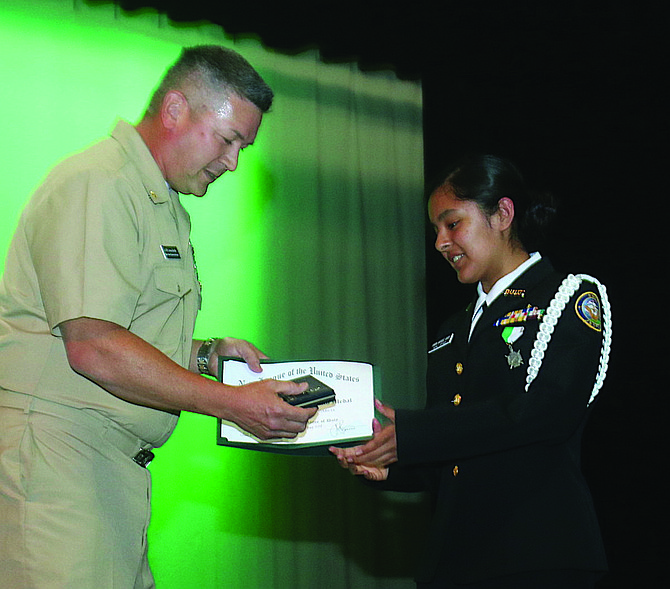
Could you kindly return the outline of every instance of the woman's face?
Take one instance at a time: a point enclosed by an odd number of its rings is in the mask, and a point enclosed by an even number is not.
[[[476,283],[481,281],[485,292],[488,292],[498,279],[510,272],[518,265],[518,260],[512,260],[512,250],[509,239],[509,230],[514,213],[513,202],[508,199],[501,199],[498,210],[489,218],[474,201],[462,200],[458,199],[450,187],[446,185],[436,190],[431,196],[429,203],[429,217],[437,235],[435,243],[436,248],[455,270],[461,283]]]

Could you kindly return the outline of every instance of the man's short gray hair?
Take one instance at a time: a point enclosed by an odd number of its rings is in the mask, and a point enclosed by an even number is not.
[[[199,90],[204,94],[217,94],[222,97],[234,93],[251,102],[264,113],[270,109],[274,95],[271,89],[246,59],[233,50],[216,45],[202,45],[183,49],[179,58],[166,72],[159,86],[152,97],[147,110],[147,115],[154,115],[160,110],[160,106],[166,94],[175,89],[188,95],[189,89]]]

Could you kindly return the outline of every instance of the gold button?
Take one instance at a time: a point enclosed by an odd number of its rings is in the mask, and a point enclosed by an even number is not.
[[[463,363],[457,362],[455,368],[457,374],[460,375],[463,373],[464,368],[462,364]]]
[[[459,471],[459,469],[457,465],[455,465],[452,472],[454,477],[458,475]]]
[[[452,400],[452,403],[456,406],[460,405],[462,397],[458,394],[456,394]]]

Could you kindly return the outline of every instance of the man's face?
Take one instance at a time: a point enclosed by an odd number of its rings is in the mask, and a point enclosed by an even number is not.
[[[262,119],[262,112],[251,102],[232,93],[229,98],[216,103],[212,108],[202,112],[195,112],[189,105],[175,130],[173,144],[165,170],[168,182],[173,189],[181,193],[202,196],[206,193],[208,186],[226,171],[235,171],[240,151],[254,142]]]

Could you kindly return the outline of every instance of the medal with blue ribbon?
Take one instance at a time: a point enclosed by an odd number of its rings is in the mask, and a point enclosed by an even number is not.
[[[501,336],[503,340],[508,346],[510,353],[506,356],[510,369],[518,367],[524,362],[520,352],[513,349],[512,344],[518,340],[522,335],[524,331],[524,326],[508,326],[503,329]]]

